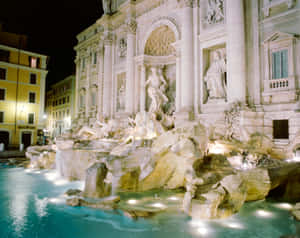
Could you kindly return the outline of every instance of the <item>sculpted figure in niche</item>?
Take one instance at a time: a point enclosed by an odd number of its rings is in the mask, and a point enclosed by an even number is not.
[[[112,10],[113,2],[115,0],[102,0],[102,4],[104,13],[110,15],[113,13],[113,8]]]
[[[121,110],[125,109],[125,86],[123,81],[118,91],[118,109]]]
[[[226,62],[224,57],[221,57],[221,53],[219,50],[215,51],[214,50],[212,57],[213,57],[212,62],[209,67],[204,78],[208,92],[208,98],[211,99],[226,98],[226,83],[225,78],[226,66]]]
[[[151,72],[146,83],[146,87],[148,86],[147,92],[151,100],[151,103],[149,108],[149,112],[153,115],[163,114],[162,113],[162,105],[166,103],[168,99],[164,93],[166,88],[167,84],[160,69],[158,72],[156,67],[151,67]]]
[[[207,14],[205,18],[206,22],[209,24],[214,24],[223,21],[224,17],[223,8],[223,0],[208,0],[208,5]]]

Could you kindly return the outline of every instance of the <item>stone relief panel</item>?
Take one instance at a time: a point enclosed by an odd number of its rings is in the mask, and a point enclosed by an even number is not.
[[[224,0],[207,0],[206,11],[206,13],[204,19],[203,19],[206,24],[211,25],[223,22],[225,17],[224,14]]]
[[[214,100],[218,100],[220,99],[225,100],[227,95],[226,89],[227,85],[226,76],[226,49],[224,48],[216,48],[218,49],[213,49],[208,51],[207,54],[209,60],[209,64],[205,74],[203,82],[204,80],[205,89],[207,97],[206,102],[208,102]]]
[[[121,112],[125,111],[125,100],[126,94],[125,96],[126,90],[126,73],[124,72],[117,75],[117,99],[116,110],[117,112]]]
[[[157,56],[166,56],[174,54],[175,50],[173,46],[171,44],[175,42],[176,40],[174,32],[167,26],[165,25],[159,27],[152,32],[146,43],[144,52],[146,55]]]
[[[123,38],[119,39],[118,44],[118,55],[121,59],[122,58],[126,57],[127,46],[127,42],[125,37],[121,37]]]

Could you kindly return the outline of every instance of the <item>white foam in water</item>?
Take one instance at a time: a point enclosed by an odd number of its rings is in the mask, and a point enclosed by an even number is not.
[[[179,200],[179,198],[178,197],[172,196],[173,197],[169,197],[168,200],[175,201]]]

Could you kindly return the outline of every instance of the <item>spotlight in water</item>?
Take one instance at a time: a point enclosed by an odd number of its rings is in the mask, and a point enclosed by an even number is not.
[[[29,173],[33,172],[32,169],[25,169],[26,174],[27,173]]]
[[[60,198],[51,198],[50,197],[49,202],[57,204],[64,203],[64,200]]]
[[[201,235],[202,236],[208,235],[209,234],[209,230],[205,227],[200,227],[198,228],[197,229],[197,233]]]
[[[54,183],[55,185],[60,186],[66,185],[68,182],[67,180],[59,179],[57,180],[55,180]]]
[[[287,210],[291,210],[293,207],[291,204],[287,203],[277,203],[279,204],[275,204],[274,206],[281,209]]]
[[[270,218],[274,216],[273,213],[263,210],[258,210],[257,212],[256,210],[256,215],[260,217],[266,218]]]
[[[168,200],[174,201],[178,201],[180,199],[178,197],[172,196],[173,197],[169,197]]]
[[[132,205],[137,204],[137,200],[131,199],[127,201],[127,203]]]
[[[237,229],[244,229],[244,226],[241,224],[233,222],[228,222],[230,223],[227,223],[224,225],[230,228]]]
[[[50,172],[45,174],[46,179],[50,181],[54,181],[55,180],[59,177],[57,173]]]
[[[166,207],[164,204],[160,203],[155,203],[150,205],[153,207],[158,208],[165,209]]]

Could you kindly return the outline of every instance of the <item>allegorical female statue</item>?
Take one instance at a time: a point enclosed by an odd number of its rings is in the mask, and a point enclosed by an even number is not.
[[[211,99],[215,99],[226,98],[226,84],[225,80],[226,64],[225,58],[221,58],[221,52],[217,50],[213,52],[213,58],[212,62],[209,67],[204,78],[204,80],[206,83],[207,88],[208,92],[208,98]]]
[[[149,112],[155,114],[162,113],[162,105],[166,103],[168,99],[164,93],[167,84],[162,74],[159,74],[156,67],[151,67],[151,72],[146,83],[146,87],[148,84],[148,90],[147,88],[148,95],[151,99],[151,103],[149,108]]]

